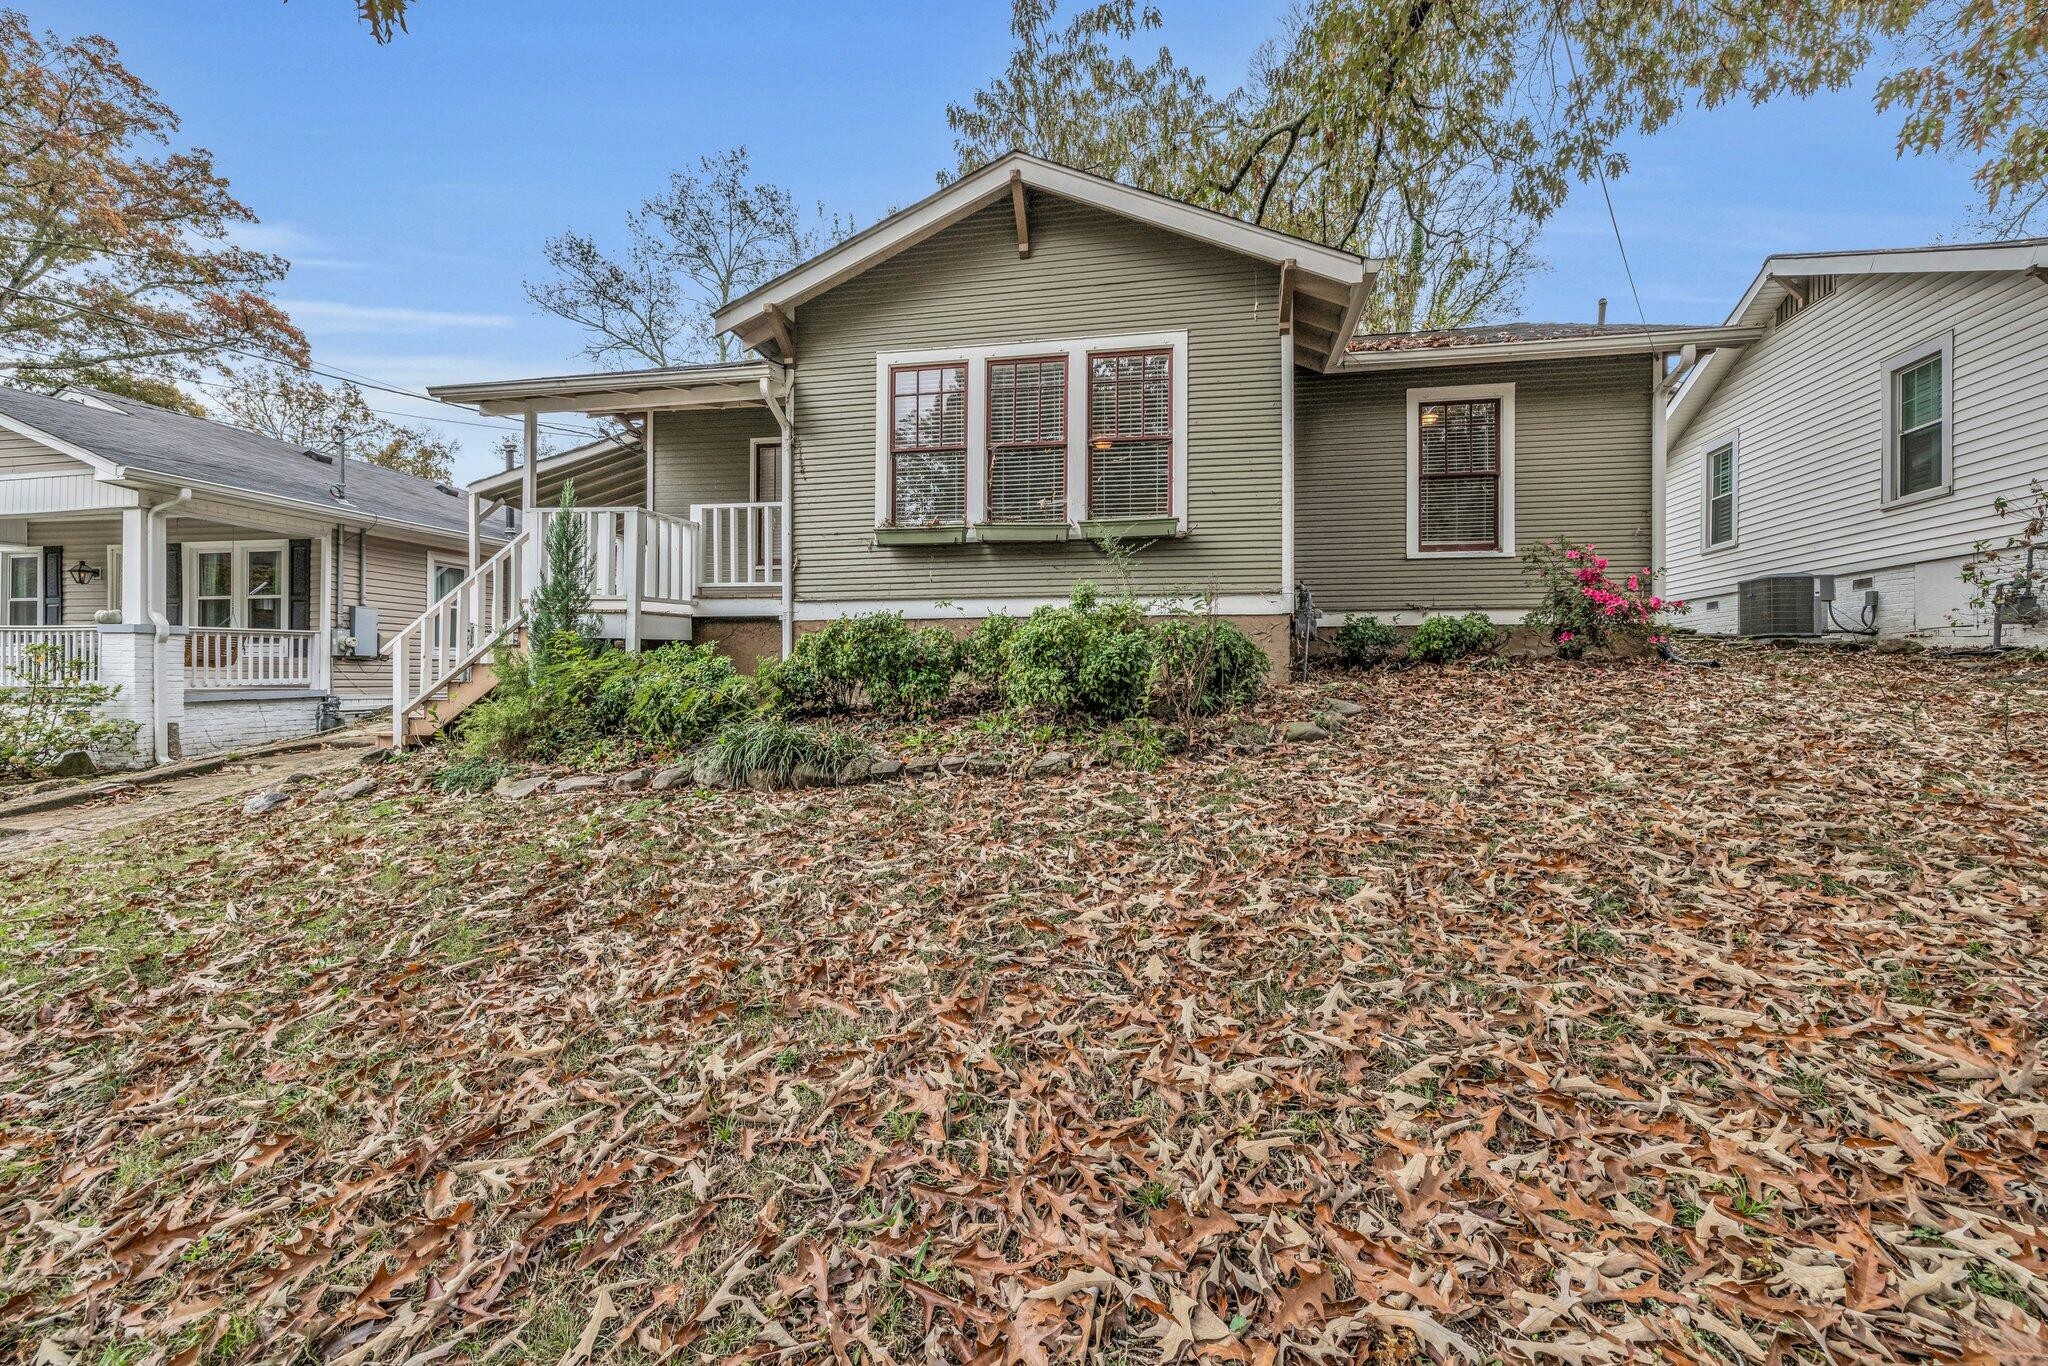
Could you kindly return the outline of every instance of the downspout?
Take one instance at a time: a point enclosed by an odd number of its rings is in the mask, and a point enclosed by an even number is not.
[[[148,608],[153,627],[155,657],[152,664],[152,708],[153,754],[156,762],[166,762],[170,759],[168,722],[165,712],[165,644],[170,639],[171,627],[166,612],[151,594]],[[148,514],[147,552],[154,564],[137,567],[146,574],[152,567],[158,575],[164,573],[158,546],[169,544],[163,539],[165,522],[171,510],[190,501],[193,495],[190,487],[185,487],[173,498],[152,506]]]
[[[1652,357],[1651,413],[1650,526],[1650,547],[1649,564],[1652,585],[1656,583],[1656,576],[1665,570],[1666,498],[1668,447],[1668,396],[1664,356],[1660,353]]]
[[[793,398],[796,379],[793,369],[784,368],[784,390],[780,397],[774,392],[770,378],[764,375],[759,382],[764,402],[777,422],[779,434],[779,486],[782,504],[779,535],[782,570],[781,633],[781,655],[788,658],[794,647],[794,569],[792,524],[794,501],[793,420]]]

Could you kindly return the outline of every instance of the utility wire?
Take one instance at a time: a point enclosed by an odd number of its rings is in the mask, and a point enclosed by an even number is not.
[[[1596,159],[1594,164],[1610,223],[1640,322],[1647,327],[1647,318],[1628,256],[1602,161]],[[1569,36],[1560,33],[1561,43],[1575,84],[1581,80]]]

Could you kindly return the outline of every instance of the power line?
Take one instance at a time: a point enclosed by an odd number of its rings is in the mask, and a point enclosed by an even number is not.
[[[1628,256],[1602,161],[1596,158],[1594,165],[1627,281],[1637,310],[1640,323],[1647,327],[1647,318]],[[1561,34],[1560,39],[1575,83],[1581,81],[1569,35]]]

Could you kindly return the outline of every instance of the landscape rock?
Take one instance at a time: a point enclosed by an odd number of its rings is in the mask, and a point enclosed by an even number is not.
[[[822,788],[835,786],[838,780],[836,771],[817,765],[803,763],[796,766],[790,774],[789,785],[796,788]]]
[[[611,780],[604,775],[575,775],[556,780],[553,786],[554,792],[563,794],[601,790],[609,788]]]
[[[335,790],[332,796],[335,801],[347,801],[366,795],[377,787],[377,779],[372,776],[365,776],[354,780]]]
[[[986,755],[955,754],[946,756],[941,762],[941,771],[953,774],[970,774],[987,776],[1004,773],[1008,767],[1000,760]]]
[[[766,768],[757,768],[747,773],[744,785],[750,790],[760,792],[772,792],[778,790],[780,785],[774,773]]]
[[[902,770],[905,777],[917,777],[928,776],[939,769],[940,763],[938,758],[931,756],[918,756],[903,762]]]
[[[905,765],[902,761],[888,758],[870,760],[866,776],[870,781],[896,778],[904,773]]]
[[[695,780],[694,766],[690,764],[681,764],[664,768],[655,773],[650,781],[651,790],[659,792],[666,791],[679,786],[689,785]]]
[[[1293,721],[1285,724],[1281,729],[1280,738],[1292,742],[1310,742],[1324,740],[1330,738],[1330,732],[1313,722],[1301,721]]]
[[[637,791],[649,786],[650,776],[646,769],[633,769],[617,775],[611,781],[612,789],[619,791]]]
[[[1070,773],[1075,766],[1074,756],[1068,752],[1052,751],[1039,756],[1030,764],[1029,773],[1035,776],[1046,776]]]
[[[1345,699],[1331,699],[1326,705],[1325,710],[1341,718],[1348,718],[1361,714],[1365,709],[1362,705]]]
[[[726,777],[716,757],[711,752],[707,751],[697,755],[692,763],[691,773],[696,785],[709,788],[727,788],[734,785]]]
[[[875,761],[867,756],[861,756],[853,759],[840,768],[836,776],[836,782],[840,785],[853,785],[865,782],[871,777]]]
[[[522,777],[503,777],[493,787],[494,795],[516,799],[525,799],[533,796],[544,788],[550,781],[550,775],[544,773]]]
[[[397,751],[383,747],[376,747],[367,750],[357,757],[356,761],[360,766],[369,767],[381,765],[396,757]]]
[[[1267,727],[1251,723],[1240,723],[1232,727],[1229,737],[1229,743],[1234,747],[1253,750],[1262,750],[1268,748],[1272,742],[1271,734]]]
[[[259,792],[247,799],[242,807],[245,815],[262,815],[286,803],[289,799],[286,793],[279,789],[273,788]]]
[[[51,770],[51,776],[58,778],[78,778],[95,776],[99,771],[90,754],[83,750],[72,750],[61,755]]]

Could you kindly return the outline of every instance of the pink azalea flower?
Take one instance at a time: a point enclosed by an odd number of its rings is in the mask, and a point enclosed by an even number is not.
[[[1565,552],[1565,559],[1577,561],[1581,556],[1581,551],[1577,549],[1570,549]]]

